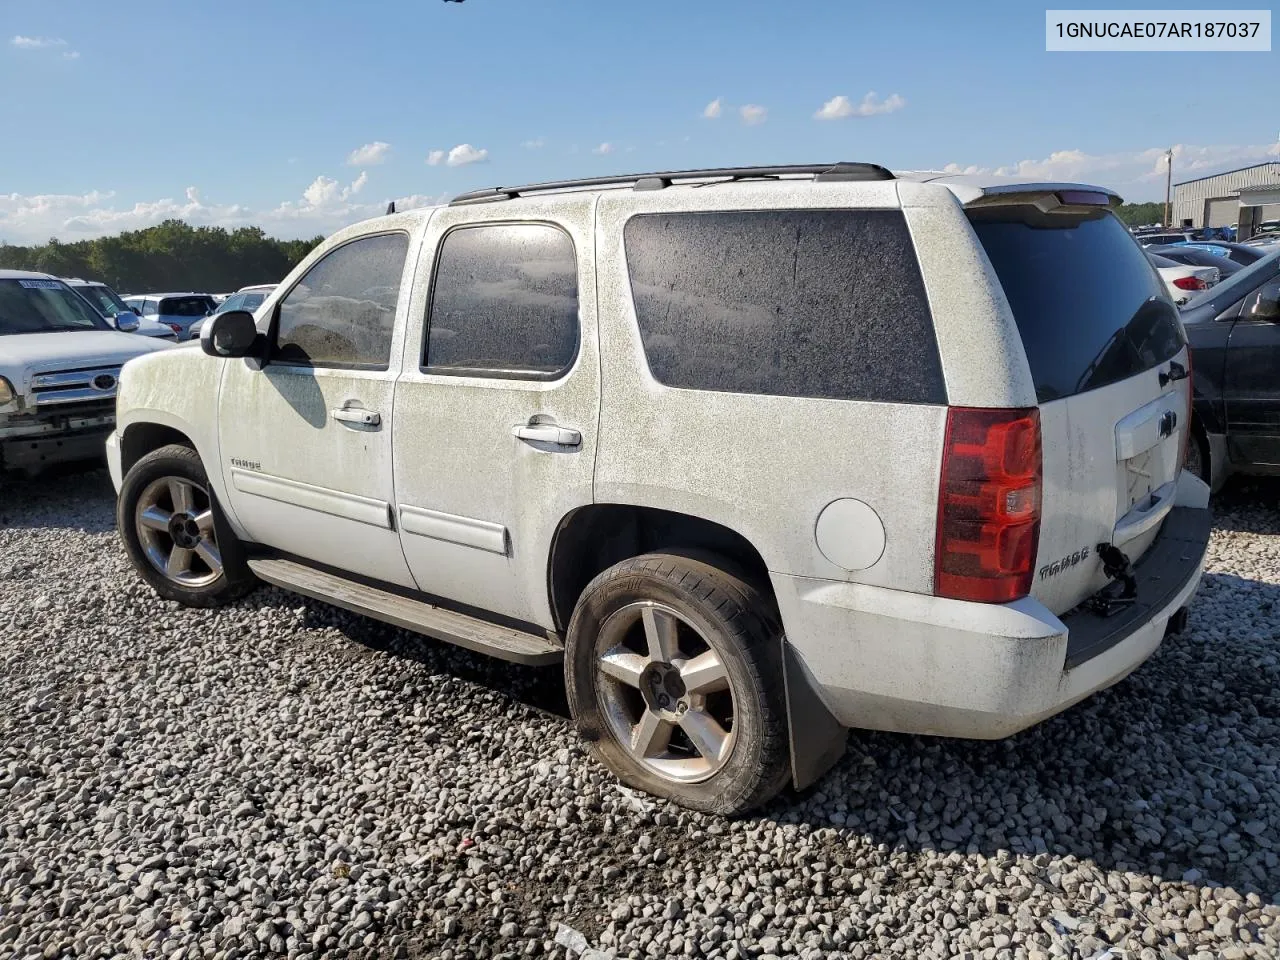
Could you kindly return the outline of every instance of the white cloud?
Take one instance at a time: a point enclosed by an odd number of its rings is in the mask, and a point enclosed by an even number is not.
[[[10,44],[18,49],[39,50],[62,50],[61,57],[68,60],[75,60],[80,58],[80,53],[75,50],[67,49],[67,40],[60,38],[30,37],[22,35],[15,35],[10,39]]]
[[[874,91],[867,93],[859,104],[854,104],[847,96],[838,95],[827,101],[823,105],[814,115],[815,119],[825,120],[840,119],[851,117],[864,117],[895,112],[906,106],[906,99],[895,93],[884,99],[879,99]]]
[[[756,104],[748,104],[741,107],[739,111],[741,117],[744,124],[749,125],[758,125],[764,123],[767,117],[767,108]]]
[[[364,145],[354,150],[347,156],[346,164],[352,166],[369,166],[384,163],[389,154],[390,145],[382,141],[375,141]]]
[[[722,113],[723,105],[721,98],[717,98],[706,105],[702,113],[703,117],[709,119],[716,119],[720,117]]]
[[[16,47],[26,49],[43,49],[55,47],[63,47],[67,45],[67,41],[61,38],[28,37],[21,35],[15,35],[11,40],[11,44]]]
[[[607,155],[613,153],[616,148],[612,143],[604,142],[592,149],[592,153],[599,155]]]
[[[429,152],[426,162],[430,165],[436,166],[442,163],[452,167],[467,165],[486,161],[489,155],[487,149],[477,148],[470,144],[464,143],[455,146],[447,151],[437,149]]]
[[[114,192],[93,191],[82,194],[54,194],[38,195],[0,194],[0,241],[26,245],[43,243],[55,236],[68,241],[85,239],[153,226],[167,219],[180,219],[194,225],[220,226],[231,229],[243,226],[260,226],[270,235],[292,237],[326,234],[351,223],[385,213],[386,201],[366,201],[359,196],[369,181],[364,171],[346,186],[328,176],[319,176],[306,187],[300,199],[257,210],[241,204],[225,204],[207,201],[198,186],[186,187],[183,200],[170,198],[137,202],[129,206],[116,205]],[[451,195],[414,195],[395,199],[396,209],[401,211],[444,203]]]
[[[446,162],[448,166],[462,166],[486,161],[488,157],[488,150],[474,147],[469,144],[465,143],[453,147],[449,152]]]
[[[1048,181],[1083,181],[1096,183],[1114,189],[1127,200],[1155,199],[1162,196],[1166,172],[1165,147],[1153,147],[1141,150],[1098,154],[1091,154],[1079,149],[1057,150],[1042,158],[1021,160],[1011,164],[989,166],[949,162],[940,172],[1029,178]],[[1280,162],[1280,143],[1258,145],[1174,145],[1173,181],[1192,179],[1233,168],[1268,162]]]
[[[537,137],[537,138],[526,140],[521,143],[522,148],[532,150],[540,149],[546,145],[546,141],[544,137]]]

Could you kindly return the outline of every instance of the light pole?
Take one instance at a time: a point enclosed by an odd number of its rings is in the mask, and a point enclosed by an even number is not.
[[[1165,201],[1164,222],[1164,226],[1167,230],[1170,226],[1171,188],[1171,179],[1173,156],[1173,149],[1168,149],[1165,154],[1167,162],[1166,197]]]

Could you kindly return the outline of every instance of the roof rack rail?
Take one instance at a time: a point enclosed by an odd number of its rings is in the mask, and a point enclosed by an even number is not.
[[[617,175],[537,183],[519,186],[483,188],[458,195],[449,204],[456,205],[511,199],[532,193],[579,190],[605,186],[617,186],[631,184],[634,190],[659,190],[670,186],[676,181],[728,181],[776,178],[784,176],[811,176],[815,182],[883,181],[895,179],[893,173],[883,166],[871,163],[839,162],[832,164],[790,165],[698,169],[624,175]]]

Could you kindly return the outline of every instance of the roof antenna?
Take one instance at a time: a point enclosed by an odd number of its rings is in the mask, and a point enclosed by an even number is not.
[[[388,203],[386,211],[387,216],[396,212],[395,201],[393,200]]]

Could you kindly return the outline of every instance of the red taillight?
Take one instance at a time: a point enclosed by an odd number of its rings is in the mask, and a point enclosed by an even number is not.
[[[1173,280],[1173,285],[1178,288],[1184,290],[1203,290],[1208,289],[1208,284],[1202,279],[1198,277],[1180,277]]]
[[[984,602],[1006,602],[1026,595],[1030,591],[1036,560],[1041,512],[1042,467],[1039,409],[982,409],[953,407],[948,410],[938,507],[934,594],[941,597]]]
[[[180,335],[183,333],[183,329],[180,325],[176,324],[167,324],[174,332]]]

